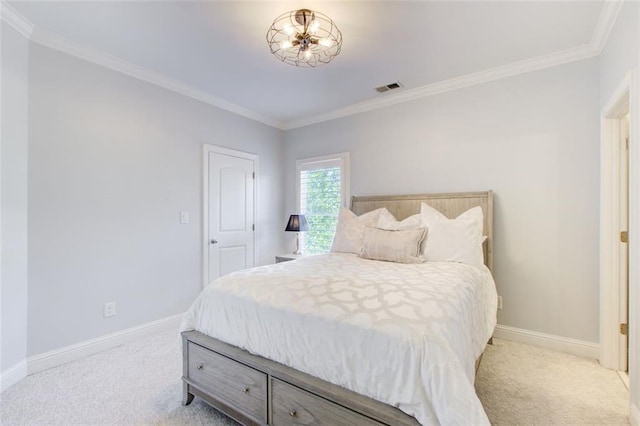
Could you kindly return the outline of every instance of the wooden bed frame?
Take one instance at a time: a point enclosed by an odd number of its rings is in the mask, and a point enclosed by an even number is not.
[[[393,407],[270,360],[258,356],[195,331],[182,332],[183,348],[183,404],[187,405],[197,396],[244,425],[399,425],[419,425],[416,419]],[[484,216],[483,235],[487,237],[483,246],[486,266],[492,271],[493,263],[493,195],[491,191],[463,193],[351,197],[351,210],[359,215],[384,206],[399,220],[419,212],[422,201],[442,212],[446,217],[453,218],[474,206],[481,206]],[[482,354],[476,361],[477,371]]]

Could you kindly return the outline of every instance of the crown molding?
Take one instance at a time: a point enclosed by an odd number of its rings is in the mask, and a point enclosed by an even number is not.
[[[361,102],[322,114],[285,123],[284,130],[288,130],[348,116],[410,101],[501,79],[593,57],[600,55],[615,24],[618,15],[625,0],[608,0],[604,4],[591,40],[589,44],[505,65],[404,91],[399,93],[386,95],[385,97]]]
[[[283,128],[282,123],[276,121],[212,95],[158,73],[136,65],[94,48],[87,47],[71,41],[56,34],[37,28],[32,33],[31,40],[36,43],[111,69],[149,83],[200,101],[205,103],[279,129]]]
[[[396,94],[390,94],[385,97],[361,102],[323,114],[287,123],[284,130],[288,130],[373,110],[468,87],[530,72],[593,57],[599,54],[589,45],[582,46],[501,66],[470,74],[404,91]]]
[[[10,25],[27,38],[36,43],[111,69],[191,98],[279,129],[283,129],[283,124],[279,122],[239,106],[178,81],[136,65],[96,49],[81,45],[58,35],[35,27],[31,22],[3,0],[0,0],[0,19]]]
[[[281,123],[234,104],[163,75],[131,63],[96,49],[84,46],[52,33],[36,28],[31,37],[31,41],[45,46],[111,69],[152,84],[225,110],[279,129],[284,128]]]
[[[624,1],[607,0],[604,4],[593,35],[589,44],[505,65],[404,91],[394,94],[388,94],[383,97],[357,103],[325,113],[284,123],[246,109],[176,80],[126,61],[96,49],[81,45],[55,34],[37,28],[28,20],[4,1],[0,0],[0,18],[32,41],[42,45],[100,65],[202,102],[282,130],[288,130],[348,116],[418,99],[547,68],[597,56],[601,53],[618,16]]]
[[[7,3],[4,1],[0,1],[0,20],[8,24],[26,38],[30,38],[34,30],[34,25],[26,18]]]
[[[50,48],[108,68],[113,70],[205,103],[284,131],[284,124],[280,122],[229,102],[164,75],[133,64],[95,48],[88,47],[65,38],[59,35],[36,27],[26,18],[3,0],[0,0],[0,20],[6,22],[31,41]]]
[[[601,53],[614,26],[618,15],[623,5],[624,0],[620,1],[606,1],[600,14],[598,22],[590,43],[591,47],[600,54]]]

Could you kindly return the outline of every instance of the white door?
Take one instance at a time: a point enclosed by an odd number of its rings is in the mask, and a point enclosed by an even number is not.
[[[208,282],[234,271],[254,266],[254,198],[255,160],[216,152],[208,152],[208,159]]]

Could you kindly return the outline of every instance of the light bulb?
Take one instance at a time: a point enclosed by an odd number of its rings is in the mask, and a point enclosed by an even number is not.
[[[321,39],[317,42],[322,46],[327,47],[331,47],[332,45],[333,44],[331,39]]]
[[[306,59],[310,59],[311,57],[311,52],[310,50],[306,50],[304,53],[305,60]]]
[[[309,27],[309,31],[311,34],[315,34],[319,28],[320,24],[318,21],[314,20],[315,21],[312,21]]]
[[[292,47],[292,43],[290,41],[286,40],[287,41],[282,41],[280,44],[280,48],[284,50]]]
[[[290,24],[286,24],[283,28],[283,30],[286,34],[291,35],[294,33],[294,29],[293,28]]]

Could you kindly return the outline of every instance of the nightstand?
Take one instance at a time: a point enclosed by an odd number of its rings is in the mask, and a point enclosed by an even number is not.
[[[290,261],[304,257],[306,255],[302,254],[298,255],[294,254],[284,254],[280,255],[276,255],[275,258],[276,263],[287,262],[285,261]]]

